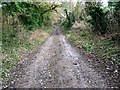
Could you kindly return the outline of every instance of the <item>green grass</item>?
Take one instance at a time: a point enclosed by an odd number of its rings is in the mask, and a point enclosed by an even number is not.
[[[26,32],[28,36],[24,36],[24,39],[23,39],[19,41],[19,39],[17,38],[15,39],[19,42],[22,42],[20,43],[14,43],[11,45],[3,45],[2,50],[2,55],[3,57],[1,61],[2,65],[2,68],[0,68],[0,77],[2,78],[3,82],[5,82],[9,80],[10,76],[10,69],[15,65],[22,59],[22,55],[25,53],[29,52],[30,51],[34,48],[39,45],[49,36],[52,31],[53,30],[49,27],[50,28],[44,28],[40,29],[41,31],[47,33],[46,35],[42,36],[41,37],[31,41],[29,41],[29,38],[32,32],[36,31],[35,30],[28,32]],[[12,44],[10,43],[6,42],[9,44]]]
[[[104,60],[109,60],[114,61],[120,63],[120,59],[117,57],[118,53],[120,53],[117,43],[111,40],[107,39],[103,39],[104,37],[93,34],[92,31],[88,30],[68,30],[70,31],[65,31],[66,36],[69,41],[70,41],[79,48],[83,48],[87,53],[92,53],[96,54]]]

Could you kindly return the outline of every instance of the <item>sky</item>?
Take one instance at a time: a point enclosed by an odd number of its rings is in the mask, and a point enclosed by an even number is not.
[[[110,0],[102,0],[103,4],[103,6],[107,6],[109,4],[107,2]]]

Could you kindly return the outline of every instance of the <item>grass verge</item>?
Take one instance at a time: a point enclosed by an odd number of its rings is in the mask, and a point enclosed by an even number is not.
[[[66,36],[68,40],[72,42],[76,47],[83,49],[89,54],[89,53],[93,53],[93,54],[98,56],[100,57],[104,60],[110,60],[115,62],[120,63],[120,58],[119,54],[120,52],[118,44],[118,42],[119,41],[115,40],[114,41],[98,35],[95,35],[92,31],[88,30],[73,29],[71,30],[64,31]]]
[[[9,80],[10,76],[10,69],[15,65],[22,60],[22,56],[26,53],[32,51],[32,49],[39,45],[47,38],[48,38],[52,31],[52,28],[51,27],[47,28],[49,27],[45,28],[36,29],[32,31],[24,32],[25,35],[23,35],[23,33],[18,34],[22,36],[19,36],[19,39],[15,40],[20,43],[17,46],[16,43],[13,43],[11,47],[11,43],[9,46],[4,46],[3,44],[2,49],[2,58],[1,62],[2,64],[2,68],[0,68],[0,77],[2,82],[5,82]],[[22,37],[21,41],[20,38],[20,37]]]

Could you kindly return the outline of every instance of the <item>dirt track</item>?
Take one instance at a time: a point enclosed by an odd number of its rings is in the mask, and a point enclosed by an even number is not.
[[[36,88],[40,87],[45,88],[71,88],[69,87],[78,88],[87,88],[85,87],[92,88],[96,88],[94,87],[101,88],[107,88],[108,86],[106,82],[107,81],[103,79],[100,73],[96,72],[95,69],[92,68],[83,56],[78,53],[76,49],[70,45],[70,43],[66,40],[64,35],[59,32],[60,31],[56,29],[53,33],[38,49],[33,56],[29,57],[26,57],[27,60],[29,64],[25,65],[20,65],[14,70],[18,70],[16,72],[12,73],[12,80],[10,83],[10,87],[23,88]],[[23,62],[24,64],[27,62]],[[20,71],[19,69],[20,67]]]

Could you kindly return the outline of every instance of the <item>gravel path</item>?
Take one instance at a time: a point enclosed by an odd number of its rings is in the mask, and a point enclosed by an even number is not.
[[[30,57],[26,57],[27,63],[30,63],[26,65],[26,61],[24,61],[24,65],[20,64],[18,65],[20,66],[15,68],[16,72],[12,73],[12,79],[10,83],[10,87],[23,88],[65,88],[87,88],[85,87],[92,88],[106,88],[108,87],[105,80],[102,78],[101,74],[95,71],[89,64],[83,56],[78,53],[76,49],[70,45],[68,41],[66,40],[64,35],[60,33],[58,29],[55,29],[58,31],[54,31],[52,35],[42,44],[34,54],[34,55]]]

